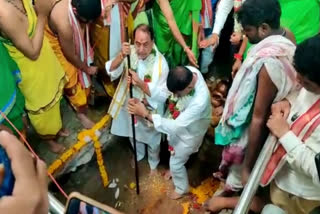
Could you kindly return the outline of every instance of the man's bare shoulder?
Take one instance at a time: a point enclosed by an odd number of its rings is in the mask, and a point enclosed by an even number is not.
[[[52,10],[49,18],[50,26],[54,27],[55,28],[51,30],[58,31],[57,33],[58,34],[63,32],[60,31],[66,31],[70,30],[71,32],[71,26],[69,21],[68,12],[68,0],[62,0],[62,1],[57,3]]]
[[[3,0],[0,0],[0,30],[3,35],[19,36],[15,34],[19,34],[26,30],[27,30],[28,24],[27,19],[19,14],[13,6],[7,2]],[[18,28],[14,26],[19,26]]]
[[[8,3],[2,0],[0,0],[0,23],[13,23],[11,22],[15,20],[12,19],[12,14],[16,13],[15,12],[14,10],[13,12],[12,6],[11,8],[9,4],[8,6]]]

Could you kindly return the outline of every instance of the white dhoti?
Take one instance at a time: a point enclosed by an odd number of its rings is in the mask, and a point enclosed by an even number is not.
[[[137,148],[138,162],[144,158],[146,152],[145,147],[147,144],[148,152],[148,159],[151,169],[155,169],[160,161],[159,156],[160,149],[161,133],[155,130],[153,126],[149,126],[147,121],[142,118],[136,118],[137,123],[135,125],[136,138]],[[112,122],[111,130],[111,134],[124,137],[129,137],[132,144],[133,142],[131,116],[128,112],[123,106],[121,108],[118,115]],[[125,102],[125,107],[128,105]]]

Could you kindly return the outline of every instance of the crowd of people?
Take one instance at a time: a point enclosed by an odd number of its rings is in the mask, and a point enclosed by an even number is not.
[[[287,213],[307,214],[320,205],[320,182],[315,161],[316,154],[320,152],[320,137],[318,133],[320,121],[320,75],[316,72],[320,65],[320,4],[318,0],[114,0],[38,0],[34,2],[27,0],[0,0],[0,53],[1,57],[0,100],[0,129],[18,136],[17,130],[25,135],[29,120],[38,135],[48,144],[50,151],[61,154],[65,148],[57,142],[57,138],[68,136],[70,132],[63,128],[60,105],[63,96],[67,99],[84,128],[91,129],[95,124],[87,115],[89,97],[95,93],[91,89],[94,84],[101,83],[106,95],[112,98],[108,112],[112,117],[111,133],[118,136],[128,137],[133,145],[132,125],[136,132],[137,160],[142,160],[147,152],[151,175],[157,173],[162,136],[166,135],[170,154],[169,170],[165,174],[166,179],[172,179],[175,189],[168,196],[172,199],[179,199],[189,192],[189,182],[185,165],[191,155],[199,150],[209,127],[214,128],[214,138],[213,143],[223,147],[221,164],[213,176],[225,183],[223,192],[205,203],[204,208],[212,212],[234,208],[238,202],[238,194],[244,187],[264,143],[272,143],[276,145],[261,181],[261,186],[270,186],[270,197],[272,203]],[[228,14],[233,11],[234,26],[229,45],[224,49],[232,49],[233,65],[220,82],[214,80],[216,86],[212,89],[208,86],[215,62],[215,55]],[[19,177],[23,174],[14,155],[21,155],[20,159],[27,158],[26,177],[36,177],[42,185],[43,162],[37,162],[33,167],[23,151],[15,151],[12,146],[0,141],[7,151],[12,160],[13,173]],[[262,198],[255,197],[250,208],[255,213],[266,212],[267,207],[262,211],[266,203]],[[17,180],[12,198],[19,198],[18,194],[22,180]],[[48,204],[38,202],[37,206],[29,209],[45,210]],[[0,138],[12,138],[2,132]],[[9,206],[13,199],[9,198],[5,202]],[[0,208],[6,206],[1,199]],[[129,92],[132,83],[132,99]],[[98,82],[91,80],[94,75]]]

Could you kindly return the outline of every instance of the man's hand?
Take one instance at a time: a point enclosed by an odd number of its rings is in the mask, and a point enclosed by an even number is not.
[[[129,54],[130,56],[131,51],[130,47],[130,43],[126,42],[125,42],[122,44],[121,53],[123,56],[124,57],[128,56]]]
[[[43,161],[34,159],[21,142],[16,138],[12,135],[4,131],[0,131],[0,144],[6,152],[11,162],[12,171],[15,177],[15,182],[13,191],[12,196],[8,196],[1,198],[0,203],[0,213],[21,213],[22,210],[24,213],[48,214],[48,202],[47,175],[46,166]]]
[[[129,98],[128,105],[128,111],[130,114],[142,117],[146,117],[148,115],[148,111],[144,105],[144,104],[139,101],[139,100],[135,98],[131,98],[130,100]]]
[[[291,107],[291,106],[288,100],[285,99],[272,105],[271,110],[272,115],[278,115],[278,114],[283,116],[284,119],[287,119],[289,115]]]
[[[90,66],[86,68],[85,71],[88,75],[95,75],[98,71],[98,67],[96,66]]]
[[[219,37],[217,33],[216,35],[215,33],[211,35],[211,37],[200,42],[200,48],[206,48],[212,45],[213,47],[214,45],[214,47],[218,45],[219,41]]]
[[[38,16],[47,17],[52,9],[53,3],[53,1],[51,0],[39,0],[35,1],[35,8],[38,15]]]
[[[190,48],[188,47],[187,46],[184,50],[188,58],[191,65],[196,67],[199,68],[198,63],[197,65],[197,60],[194,54]]]
[[[239,32],[233,32],[233,33],[230,38],[230,41],[232,45],[239,45],[242,37],[242,34]]]
[[[267,126],[270,130],[272,134],[276,136],[278,138],[280,138],[287,133],[290,129],[290,127],[285,118],[279,114],[272,114],[267,122]]]
[[[132,84],[139,87],[140,88],[142,88],[144,86],[144,82],[139,78],[137,73],[130,69],[129,70],[129,74],[131,74],[127,76],[127,82],[129,86],[132,81]]]
[[[232,68],[232,73],[231,73],[233,80],[235,78],[236,74],[239,70],[242,64],[242,61],[240,59],[236,59],[236,60],[233,65]]]

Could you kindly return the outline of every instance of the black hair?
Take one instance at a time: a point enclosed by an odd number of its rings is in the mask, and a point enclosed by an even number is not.
[[[297,71],[299,73],[306,78],[320,86],[320,71],[319,73],[320,65],[320,36],[319,34],[306,40],[297,46],[294,57],[294,64]]]
[[[136,35],[136,31],[139,30],[148,34],[149,34],[149,35],[152,41],[153,39],[154,41],[154,33],[153,28],[148,25],[144,24],[140,24],[135,28],[133,34],[135,38]]]
[[[281,8],[278,0],[246,0],[244,4],[242,6],[238,13],[238,19],[239,21],[242,25],[244,27],[249,25],[257,27],[264,23],[268,24],[272,29],[278,29],[280,26]]]
[[[176,93],[177,91],[181,91],[185,89],[192,81],[193,77],[193,73],[186,67],[182,66],[179,66],[175,68],[170,70],[167,79],[167,86],[168,90],[172,92],[172,93]]]
[[[87,21],[93,21],[100,17],[101,13],[101,1],[99,0],[72,0],[71,5],[76,9],[77,13],[77,15],[83,18]]]

